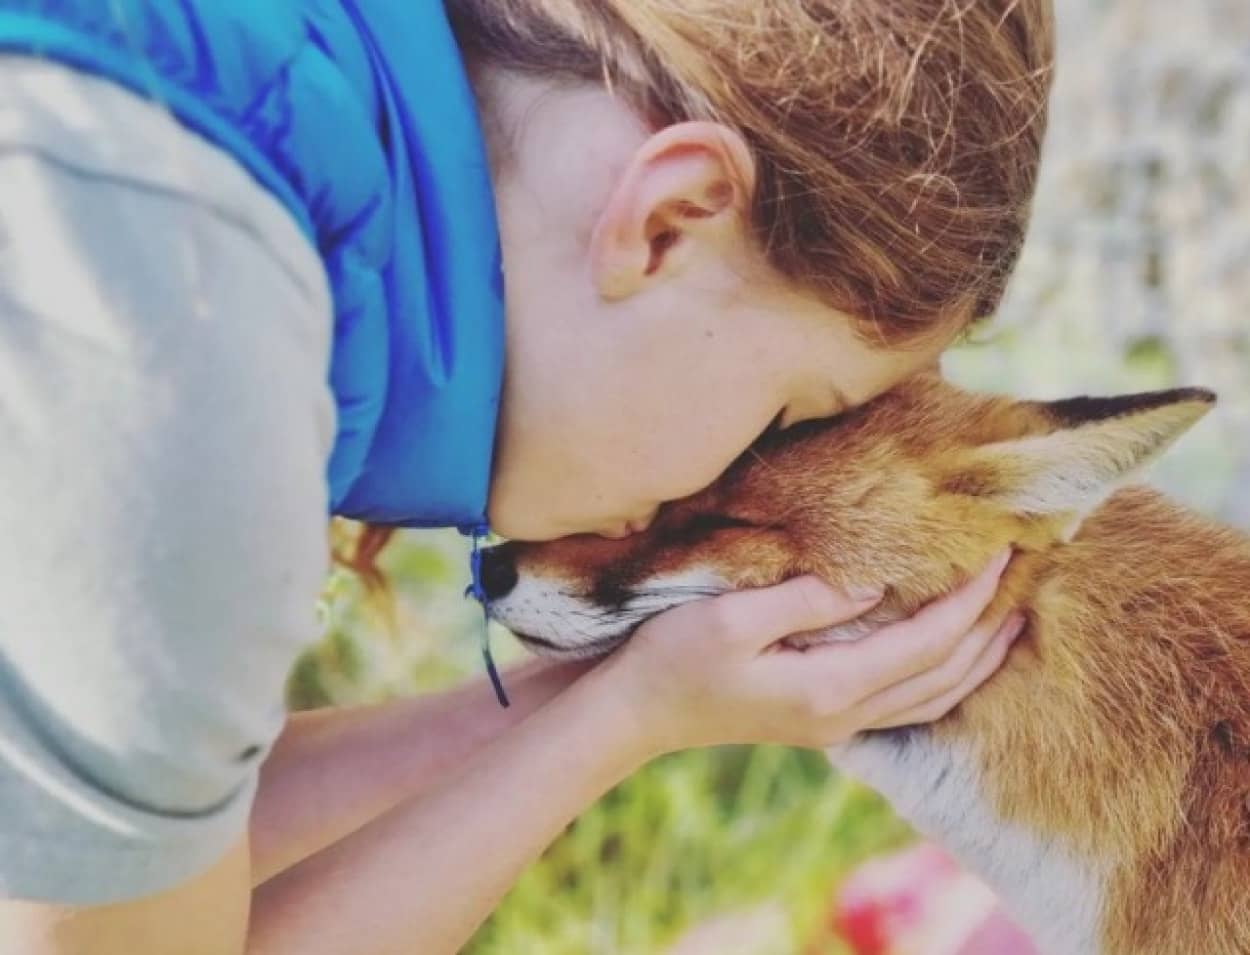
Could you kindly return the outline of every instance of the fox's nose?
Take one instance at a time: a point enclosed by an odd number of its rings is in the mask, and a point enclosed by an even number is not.
[[[481,554],[480,582],[488,600],[495,600],[505,596],[514,588],[518,580],[518,574],[514,560],[506,546],[486,548]]]

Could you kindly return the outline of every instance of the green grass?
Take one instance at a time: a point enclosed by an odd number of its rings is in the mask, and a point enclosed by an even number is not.
[[[467,950],[472,955],[502,955],[523,952],[539,955],[627,955],[660,952],[687,929],[709,918],[773,902],[786,912],[795,939],[809,940],[821,934],[835,883],[851,865],[884,848],[907,840],[907,833],[878,798],[858,786],[834,776],[822,755],[777,747],[726,747],[676,754],[654,762],[612,791],[582,816],[519,881]]]

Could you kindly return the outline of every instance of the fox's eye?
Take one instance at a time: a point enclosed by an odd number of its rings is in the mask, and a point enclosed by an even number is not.
[[[756,526],[753,522],[727,514],[705,513],[696,515],[679,526],[679,534],[683,536],[693,536],[710,534],[719,531],[751,528]]]

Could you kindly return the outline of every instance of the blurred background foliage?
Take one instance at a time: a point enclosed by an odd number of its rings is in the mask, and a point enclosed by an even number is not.
[[[1250,4],[1243,0],[1058,0],[1059,60],[1049,137],[1031,234],[1007,300],[994,322],[947,356],[946,373],[965,385],[1037,398],[1202,384],[1220,391],[1221,405],[1158,466],[1154,480],[1198,509],[1250,527]],[[607,953],[623,955],[663,952],[690,927],[727,912],[758,911],[761,941],[736,936],[732,951],[842,955],[847,951],[827,929],[829,899],[839,879],[861,858],[906,841],[908,832],[873,795],[831,773],[819,755],[776,748],[725,748],[672,755],[646,768],[595,805],[528,871],[467,950],[475,955]],[[335,574],[322,601],[326,638],[301,660],[289,687],[295,707],[357,702],[443,688],[478,674],[480,614],[461,596],[467,580],[467,546],[453,533],[409,534],[391,544],[382,561],[398,593],[398,639],[360,601],[360,584],[348,574]],[[520,653],[498,630],[494,641],[504,661]]]

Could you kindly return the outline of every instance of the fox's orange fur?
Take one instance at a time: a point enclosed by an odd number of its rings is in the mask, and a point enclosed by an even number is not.
[[[902,618],[969,577],[1007,544],[1017,549],[992,613],[1009,605],[1026,609],[1029,624],[999,674],[934,727],[864,735],[834,754],[986,874],[1054,955],[1228,955],[1250,952],[1250,541],[1141,487],[1115,487],[1204,413],[1212,396],[1197,391],[1047,404],[971,395],[927,376],[829,424],[802,426],[764,440],[711,488],[666,508],[650,531],[620,542],[578,537],[540,546],[506,545],[492,559],[516,565],[521,581],[496,604],[499,617],[555,653],[607,651],[651,613],[715,590],[767,584],[812,571],[839,585],[885,584],[888,596],[868,619],[873,626]],[[851,639],[864,631],[851,626],[822,638]]]

